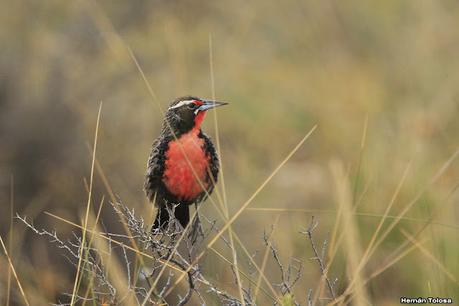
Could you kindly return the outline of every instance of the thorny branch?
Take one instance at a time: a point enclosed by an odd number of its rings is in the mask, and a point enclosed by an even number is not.
[[[327,240],[324,241],[322,249],[321,255],[319,255],[316,245],[313,239],[313,233],[318,225],[318,221],[316,221],[313,215],[311,218],[311,222],[309,226],[306,231],[300,233],[306,234],[311,245],[314,255],[315,256],[310,259],[318,261],[319,266],[322,277],[325,279],[332,301],[336,299],[335,291],[334,289],[337,279],[335,281],[331,281],[328,277],[327,272],[328,272],[325,266],[324,260],[326,252],[327,244]],[[308,304],[312,302],[308,294]]]
[[[268,237],[270,236],[265,233],[263,238],[266,246],[270,248],[273,258],[276,264],[280,268],[281,283],[274,285],[280,288],[281,293],[283,297],[288,299],[290,301],[287,303],[292,303],[296,305],[300,304],[294,300],[293,288],[297,283],[302,276],[303,264],[300,260],[294,258],[290,258],[287,268],[285,268],[281,261],[279,253],[277,249],[271,242]]]
[[[55,231],[39,230],[25,217],[16,217],[37,235],[48,237],[52,243],[65,252],[64,255],[75,267],[81,253],[81,272],[83,284],[91,284],[90,294],[75,296],[77,303],[100,304],[107,303],[111,305],[122,305],[124,301],[120,297],[119,289],[113,284],[106,267],[102,263],[103,256],[114,256],[118,253],[123,262],[123,267],[126,278],[126,289],[134,294],[139,306],[145,300],[148,305],[170,305],[171,301],[166,301],[165,294],[174,287],[174,273],[186,273],[186,289],[181,295],[177,293],[177,305],[189,304],[194,296],[199,300],[199,304],[204,305],[209,295],[215,296],[222,305],[240,306],[244,305],[256,305],[250,280],[247,286],[238,283],[235,275],[237,267],[229,263],[236,286],[241,285],[243,301],[217,286],[215,282],[208,279],[202,274],[200,264],[194,261],[197,252],[209,236],[219,231],[216,225],[216,221],[212,221],[201,215],[200,219],[204,224],[205,232],[199,229],[197,239],[192,227],[185,233],[179,222],[174,218],[174,205],[169,208],[170,221],[166,228],[152,230],[141,217],[136,216],[134,210],[127,207],[119,201],[111,204],[113,208],[126,223],[130,231],[130,235],[111,233],[106,230],[98,235],[103,235],[108,241],[108,250],[101,250],[92,245],[90,240],[83,245],[81,238],[75,233],[71,239],[63,240]],[[280,305],[300,305],[294,298],[293,288],[298,282],[302,275],[303,263],[297,259],[290,258],[286,267],[282,262],[279,253],[265,233],[263,238],[265,243],[270,249],[273,259],[280,271],[280,284],[272,284],[278,288],[283,299]],[[320,257],[312,237],[313,232],[318,223],[313,220],[305,234],[307,234],[322,274],[327,282],[331,297],[335,300],[334,283],[330,282],[326,274],[323,258],[325,253],[326,243],[325,243]],[[111,240],[115,238],[120,239],[134,239],[138,245],[140,251],[150,254],[153,260],[147,258],[143,267],[133,263],[131,254],[127,251],[131,248],[123,243]],[[308,290],[307,305],[313,306],[312,296],[312,290]],[[234,251],[226,238],[221,236],[221,240],[230,251]],[[167,273],[163,273],[165,261],[174,268],[167,267]],[[69,303],[58,301],[57,305],[69,305]],[[255,271],[249,272],[249,278],[255,275]],[[279,305],[278,301],[272,300],[273,305]],[[71,294],[63,294],[64,297],[71,297]],[[249,270],[252,262],[248,261]],[[155,283],[155,288],[151,288]]]

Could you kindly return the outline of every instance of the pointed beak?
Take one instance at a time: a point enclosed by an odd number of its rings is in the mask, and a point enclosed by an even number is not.
[[[229,104],[225,102],[214,101],[212,100],[202,100],[203,104],[198,109],[198,111],[206,111],[213,108]]]

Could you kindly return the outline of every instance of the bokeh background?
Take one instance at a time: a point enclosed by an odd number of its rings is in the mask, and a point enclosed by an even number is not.
[[[1,1],[0,24],[0,233],[9,246],[15,267],[28,295],[39,305],[55,301],[62,291],[71,291],[75,272],[56,248],[28,231],[14,219],[10,236],[11,213],[29,216],[37,226],[55,229],[65,237],[75,229],[44,214],[45,210],[78,223],[87,201],[85,182],[90,175],[91,151],[99,105],[103,102],[97,152],[97,158],[114,192],[126,204],[142,214],[151,211],[142,191],[145,166],[152,141],[158,135],[162,120],[161,110],[177,96],[191,94],[231,102],[229,106],[218,110],[218,126],[226,194],[231,216],[241,206],[315,124],[318,128],[236,221],[234,229],[251,252],[264,251],[262,236],[280,215],[273,239],[285,261],[290,255],[305,261],[305,273],[295,292],[303,302],[310,287],[315,290],[321,279],[317,265],[309,260],[312,254],[307,240],[298,232],[308,225],[311,215],[318,217],[317,241],[321,241],[347,225],[336,221],[341,199],[335,172],[343,167],[356,214],[352,214],[358,238],[355,252],[341,244],[329,272],[339,278],[338,291],[343,292],[349,280],[349,259],[366,248],[408,165],[409,169],[389,214],[396,217],[414,199],[412,206],[375,252],[363,271],[364,279],[380,267],[391,253],[407,240],[400,230],[413,234],[423,228],[418,238],[425,251],[417,247],[366,285],[366,296],[373,305],[398,304],[400,296],[447,296],[459,299],[458,199],[459,163],[454,159],[443,168],[459,146],[459,4],[455,1],[281,1],[56,1]],[[207,275],[219,273],[218,280],[232,291],[231,271],[221,272],[223,263],[210,255],[206,259]],[[99,174],[95,175],[93,202],[95,209],[107,191]],[[7,266],[3,251],[0,260],[0,300],[5,300]],[[107,204],[101,219],[107,227],[117,227],[119,222]],[[215,116],[210,113],[203,127],[215,139]],[[135,56],[157,98],[151,95],[128,50]],[[222,222],[209,200],[202,209],[206,215]],[[278,283],[277,267],[271,262],[266,273]],[[21,302],[13,283],[13,301]],[[212,88],[211,63],[215,82]],[[383,228],[394,220],[387,219]]]

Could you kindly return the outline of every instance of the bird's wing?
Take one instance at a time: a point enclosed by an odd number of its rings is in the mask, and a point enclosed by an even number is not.
[[[207,171],[207,182],[209,186],[207,190],[207,193],[203,193],[199,200],[196,202],[200,202],[206,199],[208,194],[209,195],[212,193],[214,186],[217,183],[219,170],[219,160],[218,155],[214,146],[209,137],[202,132],[202,136],[204,140],[204,147],[206,154],[209,158],[209,163]]]
[[[145,193],[151,202],[155,197],[159,198],[160,195],[156,194],[161,191],[162,181],[162,177],[164,172],[165,162],[165,152],[167,149],[168,140],[159,138],[155,140],[152,146],[151,152],[147,164],[147,169],[144,187]]]

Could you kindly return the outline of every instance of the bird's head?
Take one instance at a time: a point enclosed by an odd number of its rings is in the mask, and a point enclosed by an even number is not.
[[[166,113],[166,120],[164,128],[167,129],[171,129],[177,136],[188,132],[194,129],[199,130],[207,110],[228,104],[228,103],[202,99],[191,96],[184,96],[186,97],[181,97],[172,102]]]

